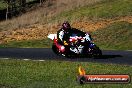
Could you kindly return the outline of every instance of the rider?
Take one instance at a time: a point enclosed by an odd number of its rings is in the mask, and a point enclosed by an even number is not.
[[[62,25],[61,29],[57,32],[57,36],[58,42],[59,44],[65,47],[68,47],[66,48],[64,49],[68,49],[65,51],[69,51],[69,49],[72,49],[70,48],[69,47],[70,46],[66,46],[64,45],[68,45],[69,41],[69,37],[74,33],[76,34],[80,34],[81,36],[85,37],[85,39],[87,42],[84,41],[83,46],[84,44],[85,49],[84,47],[83,53],[86,53],[84,52],[88,50],[84,50],[86,49],[91,45],[89,45],[91,41],[92,40],[90,35],[87,33],[81,31],[75,28],[71,28],[70,24],[66,21],[62,24]]]
[[[59,44],[64,45],[64,42],[68,42],[69,37],[72,32],[72,29],[70,24],[68,23],[70,22],[65,21],[62,25],[61,29],[57,32],[57,36],[58,42]]]
[[[61,29],[57,32],[57,36],[58,42],[59,44],[64,45],[64,42],[68,42],[67,43],[69,42],[69,37],[73,32],[76,33],[80,33],[80,34],[85,36],[87,34],[75,28],[72,28],[68,21],[65,21],[62,25]],[[90,43],[91,39],[91,37],[88,33],[87,37],[87,41],[89,41]]]

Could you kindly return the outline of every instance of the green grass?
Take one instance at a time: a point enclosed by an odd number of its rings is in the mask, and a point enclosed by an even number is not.
[[[48,39],[44,39],[40,40],[30,40],[16,41],[12,41],[8,43],[2,44],[0,44],[0,47],[3,48],[7,47],[18,48],[45,48],[53,46],[52,45],[52,41]]]
[[[81,21],[84,17],[85,18],[92,20],[99,20],[101,18],[110,18],[122,16],[128,16],[132,15],[132,1],[130,0],[104,0],[104,1],[94,4],[90,6],[87,6],[74,9],[74,10],[63,12],[59,15],[54,17],[49,21],[53,22],[52,21],[61,20],[68,19],[66,20],[72,21],[77,19],[81,19]]]
[[[81,85],[77,84],[76,79],[77,74],[78,76],[78,65],[81,64],[86,71],[87,74],[129,74],[132,78],[132,68],[131,66],[123,65],[107,64],[103,64],[87,62],[77,62],[59,61],[46,61],[42,62],[36,61],[31,61],[13,60],[2,60],[1,58],[0,63],[0,83],[1,87],[2,85],[4,86],[0,88],[131,88],[132,86],[132,84],[92,84],[87,84]]]
[[[96,31],[92,33],[92,36],[94,36],[95,42],[99,46],[103,49],[111,49],[126,50],[132,50],[132,45],[131,47],[132,43],[132,24],[127,22],[117,22],[115,23],[114,23],[103,29],[99,30]]]

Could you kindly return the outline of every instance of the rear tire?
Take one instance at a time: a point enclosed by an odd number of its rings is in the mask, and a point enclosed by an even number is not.
[[[69,54],[67,52],[61,53],[58,48],[57,48],[55,44],[53,44],[52,47],[53,52],[58,55],[65,57],[70,58]]]
[[[58,55],[59,53],[59,51],[57,47],[55,47],[57,46],[53,44],[52,47],[53,52]]]

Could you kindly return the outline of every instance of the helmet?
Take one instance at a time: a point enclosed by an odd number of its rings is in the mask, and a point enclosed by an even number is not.
[[[67,30],[67,29],[71,29],[71,27],[68,21],[65,21],[62,25],[62,29]]]

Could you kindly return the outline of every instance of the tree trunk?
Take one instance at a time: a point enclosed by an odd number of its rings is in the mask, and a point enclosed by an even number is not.
[[[40,7],[42,4],[42,0],[40,0]]]
[[[7,2],[7,6],[6,9],[7,7],[6,14],[6,20],[8,20],[8,19],[9,7],[8,3]]]

